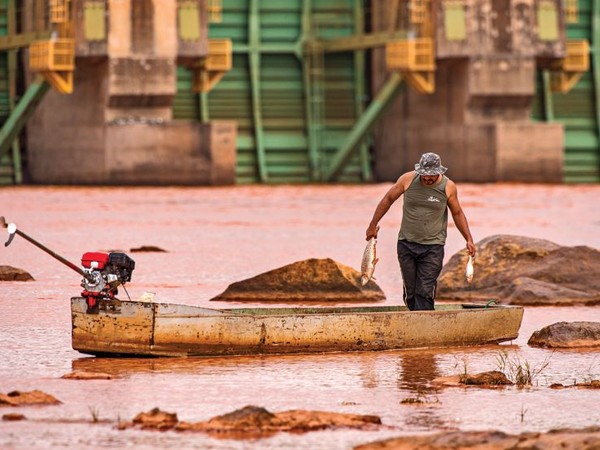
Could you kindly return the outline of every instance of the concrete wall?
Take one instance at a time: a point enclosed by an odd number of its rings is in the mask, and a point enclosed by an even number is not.
[[[34,183],[71,184],[83,183],[87,184],[104,183],[106,179],[105,172],[106,155],[105,150],[104,106],[106,100],[108,60],[97,60],[80,66],[75,78],[73,95],[63,95],[51,90],[46,95],[27,125],[28,178]]]
[[[134,124],[125,126],[112,124],[106,126],[106,150],[107,182],[117,184],[147,184],[154,185],[177,184],[191,185],[212,184],[233,184],[235,180],[235,157],[235,132],[236,128],[234,123],[213,122],[206,125],[196,123],[173,122],[162,124]],[[225,145],[221,145],[224,137],[226,140]]]
[[[84,0],[74,0],[73,7],[75,21],[76,63],[73,95],[61,95],[52,91],[47,94],[28,125],[28,141],[29,179],[35,183],[72,184],[231,184],[235,182],[236,151],[236,127],[234,122],[215,122],[207,124],[196,122],[172,122],[173,101],[177,91],[177,65],[179,61],[194,63],[207,55],[208,47],[206,1],[197,0],[198,21],[201,32],[197,39],[183,42],[178,30],[178,0],[106,0],[104,20],[106,35],[87,40],[84,21],[86,16]],[[25,12],[36,0],[26,0]]]

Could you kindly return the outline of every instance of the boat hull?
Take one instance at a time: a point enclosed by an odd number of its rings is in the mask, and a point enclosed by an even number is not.
[[[514,306],[440,305],[433,311],[409,311],[404,307],[290,308],[265,308],[213,309],[173,304],[113,300],[102,302],[97,313],[88,313],[85,298],[75,297],[71,299],[73,348],[83,353],[99,355],[108,354],[158,356],[199,356],[370,351],[412,348],[482,345],[512,340],[517,338],[524,308]]]

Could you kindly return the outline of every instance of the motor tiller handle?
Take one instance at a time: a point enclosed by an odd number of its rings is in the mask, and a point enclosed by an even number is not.
[[[5,246],[8,246],[12,240],[12,237],[15,233],[45,252],[65,265],[78,273],[82,276],[90,281],[93,281],[93,276],[82,269],[76,265],[64,258],[29,236],[25,233],[15,228],[14,233],[11,233],[11,237],[5,244]],[[4,217],[0,215],[0,225],[5,228],[9,227]]]

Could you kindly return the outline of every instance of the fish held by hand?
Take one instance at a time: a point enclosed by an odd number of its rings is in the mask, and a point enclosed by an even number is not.
[[[361,285],[365,286],[373,276],[375,268],[376,263],[378,262],[378,258],[376,256],[376,239],[372,236],[368,241],[364,251],[361,266]]]
[[[472,283],[474,272],[473,260],[472,256],[469,255],[466,267],[465,274],[467,283],[470,284]]]

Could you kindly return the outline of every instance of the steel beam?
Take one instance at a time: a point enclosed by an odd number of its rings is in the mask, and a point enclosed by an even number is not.
[[[21,131],[50,87],[50,85],[42,79],[38,77],[29,87],[0,130],[0,155],[9,150],[14,141],[18,136]]]
[[[201,123],[208,123],[210,120],[209,107],[208,96],[208,92],[201,92],[197,94],[199,110],[199,115]]]
[[[315,101],[323,101],[323,98],[316,99],[316,91],[317,87],[314,82],[313,75],[315,70],[323,70],[323,67],[315,67],[315,59],[312,51],[304,56],[301,60],[302,64],[305,105],[306,129],[308,137],[308,156],[310,176],[312,181],[320,181],[321,176],[320,169],[320,134],[322,131],[320,121],[321,117],[315,117]],[[300,39],[301,42],[314,43],[316,46],[315,38],[312,27],[312,0],[305,0],[302,4],[302,33]],[[302,47],[306,48],[303,43]]]
[[[554,111],[553,96],[551,86],[551,76],[549,70],[543,70],[542,73],[543,98],[544,118],[547,122],[553,122],[555,118],[554,115]]]
[[[261,44],[261,53],[269,54],[300,54],[299,50],[302,46],[297,42],[291,43],[273,44],[265,43]],[[234,44],[232,49],[232,53],[248,53],[252,51],[252,46],[248,45],[238,44]]]
[[[366,95],[365,88],[366,83],[365,80],[365,50],[359,50],[354,53],[354,73],[356,78],[354,83],[355,89],[354,93],[355,97],[354,103],[355,105],[356,117],[361,117],[364,112],[364,107],[363,103]],[[372,181],[371,160],[370,162],[369,148],[366,141],[362,140],[359,149],[361,171],[363,181]],[[355,33],[359,34],[364,31],[364,0],[355,0],[354,7],[354,13]]]
[[[406,39],[407,34],[406,31],[396,31],[392,32],[387,31],[368,34],[361,34],[340,38],[322,40],[323,52],[339,52],[363,50],[378,47],[384,47],[386,43],[395,40]]]
[[[17,66],[18,50],[9,50],[7,55],[8,77],[9,110],[12,114],[16,106],[17,88]],[[22,171],[19,139],[15,138],[12,144],[12,154],[13,180],[14,184],[22,184]],[[8,0],[8,26],[7,30],[9,35],[14,35],[16,28],[16,7],[15,0]]]
[[[326,174],[326,181],[333,181],[339,176],[345,166],[353,155],[355,150],[370,131],[381,115],[396,96],[400,89],[402,81],[402,75],[398,72],[392,72],[384,86],[378,93],[374,100],[370,103],[365,112],[359,119],[344,142],[334,156]]]
[[[260,91],[260,69],[261,60],[260,29],[259,0],[250,0],[249,31],[249,65],[251,85],[252,106],[254,130],[254,135],[256,147],[259,179],[262,182],[267,182],[268,178],[265,154],[265,144],[264,131],[262,119],[261,92]]]
[[[38,33],[32,32],[34,33],[29,33],[10,35],[0,37],[0,51],[14,50],[22,48],[27,47],[34,41],[39,40],[45,40],[50,39],[51,35],[50,32],[42,32]]]
[[[17,67],[17,50],[10,50],[7,58],[8,66],[9,98],[9,109],[11,113],[15,110],[16,104],[16,99]],[[13,177],[14,184],[22,184],[22,179],[21,153],[19,139],[15,138],[12,144],[12,155]]]

